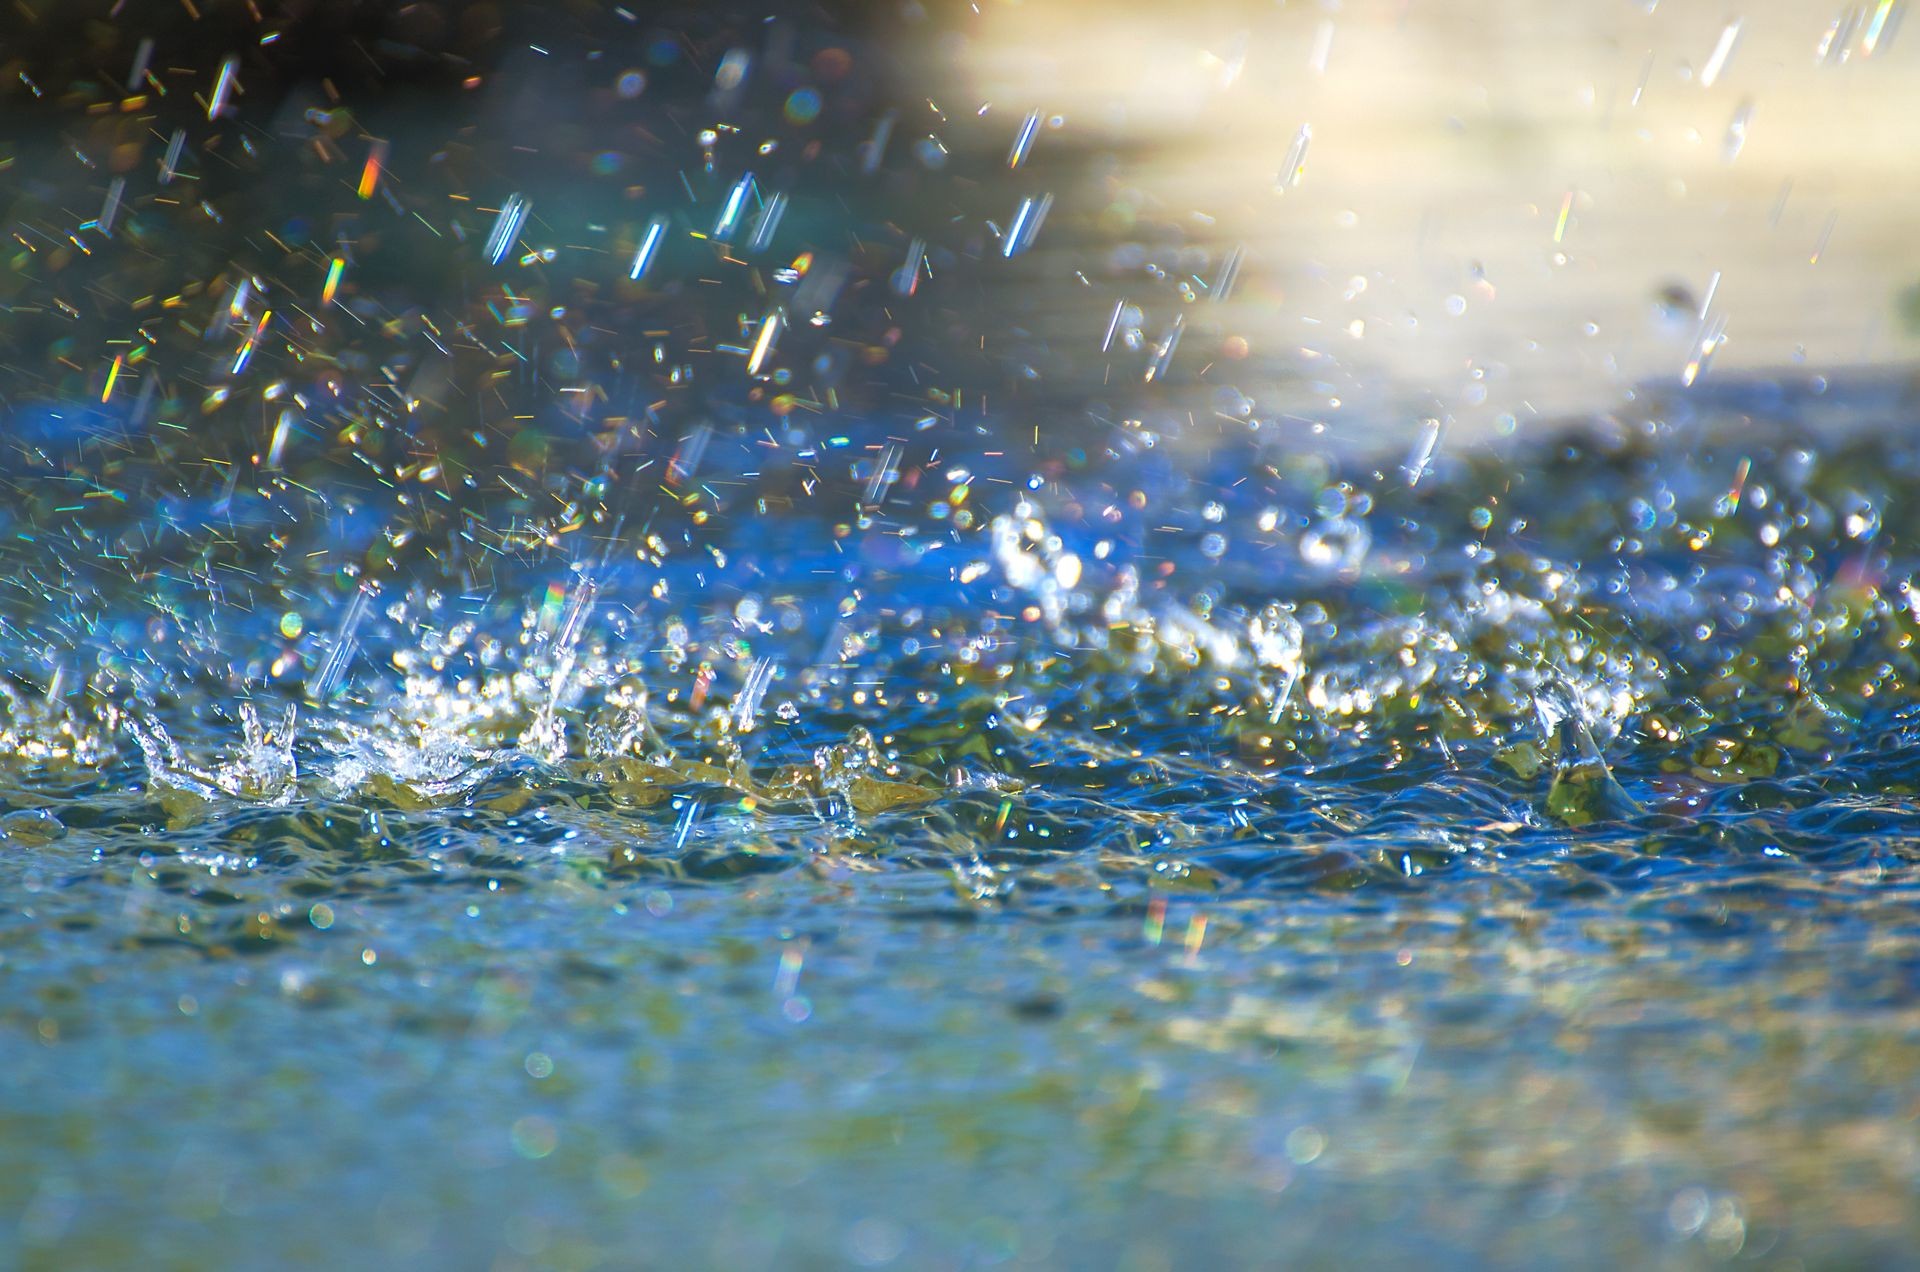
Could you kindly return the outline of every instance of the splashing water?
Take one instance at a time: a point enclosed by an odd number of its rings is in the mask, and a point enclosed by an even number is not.
[[[160,721],[153,719],[128,721],[147,766],[148,778],[155,784],[213,799],[221,796],[254,803],[285,804],[294,797],[297,772],[294,751],[297,705],[288,703],[277,726],[263,725],[255,703],[246,700],[237,707],[242,736],[233,756],[208,768],[188,761]]]
[[[247,1262],[268,1217],[287,1260],[605,1265],[643,1240],[665,1260],[730,1266],[1513,1261],[1573,1248],[1625,1267],[1739,1258],[1892,1265],[1918,1240],[1910,1098],[1920,775],[1920,460],[1905,381],[1728,376],[1718,298],[1673,306],[1676,386],[1648,387],[1580,430],[1522,430],[1496,447],[1448,402],[1352,426],[1350,368],[1318,347],[1264,365],[1243,321],[1250,304],[1305,318],[1257,250],[1203,246],[1194,227],[1087,160],[1070,114],[891,89],[857,29],[699,13],[669,31],[631,5],[532,30],[514,6],[445,36],[508,43],[422,58],[421,76],[458,72],[453,125],[388,109],[365,68],[275,90],[300,24],[247,31],[246,53],[159,38],[123,96],[101,96],[95,54],[133,27],[104,18],[66,84],[58,152],[8,151],[7,432],[19,473],[0,502],[0,946],[13,1058],[0,1213],[32,1263]],[[1353,158],[1334,123],[1275,135],[1253,183],[1295,209]],[[1760,62],[1758,16],[1704,34],[1702,85]],[[1822,59],[1890,55],[1895,5],[1838,22]],[[1072,297],[1065,337],[1006,299],[1002,280],[1043,278]],[[437,17],[410,9],[363,56],[390,64],[434,46]],[[1738,98],[1722,156],[1754,164],[1777,115]],[[1207,93],[1245,92],[1259,32],[1203,65]],[[1540,243],[1574,250],[1578,199],[1558,184],[1538,211]],[[1356,341],[1386,283],[1339,270]],[[1313,18],[1312,70],[1331,76],[1332,19]],[[1498,290],[1476,273],[1450,318]]]

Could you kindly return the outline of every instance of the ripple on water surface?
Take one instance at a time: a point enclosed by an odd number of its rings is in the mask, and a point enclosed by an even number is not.
[[[1491,1266],[1896,1266],[1918,1241],[1920,676],[1914,385],[1900,377],[1729,379],[1717,286],[1656,292],[1688,390],[1647,389],[1565,436],[1536,424],[1489,450],[1471,430],[1529,391],[1501,362],[1506,330],[1464,364],[1381,261],[1340,288],[1318,249],[1214,241],[1260,208],[1160,206],[1113,135],[1044,99],[983,107],[905,74],[889,48],[961,53],[976,6],[754,8],[544,5],[118,6],[95,22],[42,6],[8,48],[0,158],[0,450],[0,1262],[36,1266],[938,1267]],[[1338,121],[1284,119],[1258,182],[1293,225],[1373,222],[1316,192],[1356,152]],[[1555,287],[1589,274],[1618,198],[1553,185],[1526,232],[1553,235]],[[1418,305],[1451,318],[1538,313],[1496,258]],[[1396,349],[1447,365],[1459,420],[1367,370]],[[1225,95],[1262,37],[1225,35],[1175,78]],[[1821,207],[1805,191],[1767,220],[1770,253]],[[1445,205],[1388,165],[1393,216]],[[1859,22],[1828,41],[1872,84]],[[1627,351],[1609,316],[1578,357]],[[1784,320],[1742,300],[1741,340]]]
[[[830,526],[792,517],[785,541],[713,533],[699,586],[640,588],[628,562],[504,569],[482,593],[421,569],[327,599],[257,580],[244,611],[194,585],[71,561],[72,601],[15,609],[16,650],[57,649],[52,686],[15,673],[5,699],[3,952],[25,1083],[46,1098],[8,1111],[13,1144],[58,1144],[59,1172],[9,1185],[27,1242],[109,1262],[153,1224],[179,1244],[242,1239],[246,1216],[278,1212],[311,1254],[331,1248],[325,1215],[375,1205],[383,1250],[521,1248],[592,1263],[647,1221],[685,1248],[809,1251],[1117,1249],[1146,1237],[1253,1259],[1273,1241],[1389,1255],[1411,1229],[1457,1256],[1577,1241],[1593,1258],[1880,1257],[1913,1234],[1915,627],[1901,488],[1917,460],[1884,438],[1828,444],[1816,458],[1748,434],[1727,450],[1705,429],[1685,454],[1628,443],[1447,459],[1424,479],[1325,470],[1249,444],[1242,486],[1158,473],[1151,490],[1115,473],[1015,487],[969,540],[907,534],[886,566],[844,566]],[[1369,527],[1333,562],[1316,514],[1332,504]],[[99,1190],[123,1171],[175,1180],[165,1202]],[[718,1195],[720,1227],[677,1228],[675,1199]],[[992,1221],[932,1201],[960,1187]],[[1144,497],[1117,519],[1097,505],[1130,488]],[[762,1207],[762,1187],[813,1207]]]

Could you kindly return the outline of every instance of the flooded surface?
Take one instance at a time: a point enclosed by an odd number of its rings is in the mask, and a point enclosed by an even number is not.
[[[380,73],[312,53],[315,29],[217,12],[137,28],[102,12],[84,59],[49,36],[22,53],[8,163],[7,482],[0,503],[0,1249],[21,1266],[955,1267],[1440,1266],[1890,1267],[1920,1239],[1920,879],[1916,399],[1899,370],[1696,375],[1591,402],[1592,422],[1488,444],[1468,416],[1310,412],[1317,382],[1207,296],[1268,278],[1230,250],[1195,249],[1199,287],[1090,264],[1118,239],[1029,176],[1048,121],[976,116],[927,148],[891,27],[647,15],[471,9],[333,33]],[[1004,313],[1032,260],[1084,252],[1083,347]],[[95,63],[153,70],[143,94],[101,78]],[[1238,348],[1263,378],[1222,382]]]

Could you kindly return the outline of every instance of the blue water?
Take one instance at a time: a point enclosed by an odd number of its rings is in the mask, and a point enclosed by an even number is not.
[[[518,94],[463,96],[468,65],[387,42],[396,84],[341,70],[336,103],[297,54],[248,33],[236,100],[206,116],[233,15],[154,20],[169,95],[131,100],[58,41],[38,46],[0,168],[10,210],[0,440],[0,1260],[22,1266],[981,1267],[1901,1265],[1920,1234],[1915,798],[1920,791],[1915,395],[1903,376],[1796,374],[1660,386],[1500,441],[1393,418],[1307,419],[1300,369],[1256,355],[1242,391],[1207,378],[1225,332],[1195,304],[1182,348],[1052,349],[998,307],[1012,189],[999,152],[885,150],[884,39],[802,25],[799,51],[724,105],[711,96],[738,30],[717,16],[595,53],[615,11],[546,34],[562,71],[507,70]],[[742,234],[714,221],[749,167],[766,198]],[[1038,233],[1092,250],[1098,236],[1064,194]],[[1089,327],[1143,281],[1092,272]],[[515,193],[532,207],[495,262],[483,249]],[[638,281],[628,265],[657,216],[672,238]],[[505,59],[479,19],[444,40]],[[192,181],[155,166],[178,127]],[[143,27],[99,28],[117,67]],[[792,215],[759,235],[774,193]]]

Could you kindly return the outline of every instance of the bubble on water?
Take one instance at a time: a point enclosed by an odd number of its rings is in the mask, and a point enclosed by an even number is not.
[[[52,811],[44,809],[19,809],[0,817],[0,836],[15,843],[29,846],[51,843],[67,836],[67,828]]]
[[[1372,535],[1365,522],[1356,518],[1334,517],[1316,523],[1301,536],[1299,543],[1300,557],[1309,565],[1319,569],[1347,573],[1359,568],[1371,547]]]

